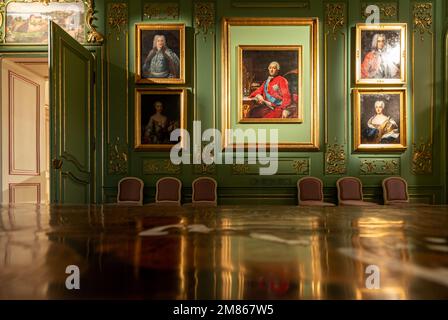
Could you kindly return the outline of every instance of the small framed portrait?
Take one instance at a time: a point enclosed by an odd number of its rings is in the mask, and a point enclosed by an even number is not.
[[[149,89],[136,89],[135,100],[136,98],[135,115],[135,149],[140,150],[147,150],[162,151],[169,150],[176,144],[182,141],[182,135],[179,141],[171,141],[170,136],[173,131],[177,129],[186,129],[186,89],[159,89],[155,90]]]
[[[356,84],[406,84],[406,38],[407,32],[405,23],[398,23],[396,24],[357,24],[356,29]]]
[[[302,106],[301,102],[302,88],[302,46],[239,46],[239,77],[238,82],[239,86],[238,90],[239,94],[239,123],[250,122],[264,123],[269,122],[302,122]]]
[[[185,84],[185,24],[136,24],[136,68],[135,72],[136,78],[136,83],[180,84]]]
[[[406,89],[376,90],[378,89],[358,89],[354,91],[354,147],[355,151],[402,151],[406,149]]]

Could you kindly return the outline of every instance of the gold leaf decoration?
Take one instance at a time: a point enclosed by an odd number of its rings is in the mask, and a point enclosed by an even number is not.
[[[414,144],[413,146],[412,167],[412,173],[415,175],[423,175],[432,173],[432,143],[422,143],[418,145]]]
[[[432,3],[414,3],[413,12],[413,16],[414,32],[419,32],[421,36],[421,40],[424,40],[423,36],[427,32],[432,35],[432,27],[433,23],[432,10],[433,6]]]
[[[122,31],[127,31],[128,16],[127,3],[108,3],[108,23],[111,29],[117,33],[117,40],[119,40],[119,36]]]
[[[346,157],[345,150],[343,145],[333,144],[332,146],[331,144],[327,146],[325,157],[325,173],[328,175],[341,175],[346,173]]]
[[[309,160],[307,159],[304,159],[300,160],[294,160],[292,165],[297,175],[308,175],[309,173]]]
[[[345,26],[346,22],[345,9],[345,3],[327,3],[326,6],[326,24],[329,29],[331,29],[331,32],[334,36],[341,29]]]
[[[108,161],[108,173],[111,175],[126,175],[128,170],[128,149],[127,145],[120,142],[120,138],[118,136],[114,143],[109,145],[108,156],[109,154]]]
[[[182,166],[173,164],[170,160],[152,159],[147,159],[143,160],[143,173],[146,175],[153,175],[170,174],[177,175],[181,173],[181,167]]]
[[[200,2],[195,4],[195,27],[198,31],[203,33],[204,37],[207,35],[209,30],[214,26],[215,20],[215,13],[214,4],[209,2]]]
[[[395,159],[367,159],[361,160],[360,171],[360,175],[398,175],[400,171],[400,164],[399,160]]]

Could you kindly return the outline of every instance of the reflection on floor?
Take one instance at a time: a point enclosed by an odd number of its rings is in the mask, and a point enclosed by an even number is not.
[[[411,299],[448,298],[448,207],[362,208],[347,207],[321,208],[303,208],[288,206],[223,206],[215,208],[126,207],[108,206],[2,206],[0,216],[0,299],[88,299],[92,298],[159,299]],[[80,290],[68,290],[64,283],[69,274],[65,273],[67,265],[77,265],[80,270]],[[378,266],[380,273],[380,289],[368,289],[366,269],[370,265]]]

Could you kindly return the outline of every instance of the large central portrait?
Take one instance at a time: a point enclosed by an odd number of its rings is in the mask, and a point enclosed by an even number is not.
[[[301,82],[302,76],[299,75],[302,68],[301,58],[302,54],[302,46],[240,46],[239,51],[240,71],[239,82],[240,86],[238,91],[241,95],[240,102],[240,122],[302,122],[300,100]]]
[[[318,107],[319,91],[318,18],[229,18],[223,20],[222,58],[222,103],[221,116],[223,130],[278,130],[278,149],[286,151],[305,150],[319,150],[319,128]],[[223,148],[236,147],[229,135],[224,135]],[[263,142],[269,144],[269,139]]]

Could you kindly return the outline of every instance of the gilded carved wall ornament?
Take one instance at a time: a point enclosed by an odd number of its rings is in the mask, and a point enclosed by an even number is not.
[[[235,175],[243,175],[249,173],[249,165],[247,164],[236,164],[232,165],[232,174]]]
[[[195,174],[204,175],[210,175],[215,174],[216,170],[216,165],[214,164],[206,165],[208,164],[200,164],[194,166],[194,172]]]
[[[345,150],[343,145],[335,144],[331,145],[330,143],[327,147],[325,155],[325,173],[328,175],[338,175],[345,174],[347,169],[346,166],[346,157]]]
[[[120,138],[118,136],[114,143],[109,145],[108,156],[109,154],[108,163],[108,173],[111,175],[126,175],[128,171],[128,148],[126,144],[120,142]]]
[[[363,3],[361,10],[363,18],[367,18],[370,14],[366,13],[366,9],[369,5],[373,4],[377,6],[380,10],[381,20],[386,20],[397,19],[398,17],[398,3],[395,2],[391,3]]]
[[[400,164],[399,160],[395,159],[365,159],[361,160],[360,169],[360,175],[398,175],[400,172]]]
[[[295,171],[297,175],[308,175],[309,173],[309,160],[307,159],[304,159],[300,160],[294,160],[292,164],[292,166]]]
[[[145,3],[143,10],[143,15],[144,19],[159,20],[179,20],[179,4],[174,2],[163,3],[159,3]]]
[[[432,143],[420,143],[419,145],[413,144],[412,169],[412,173],[415,175],[423,175],[432,173]]]
[[[326,6],[326,25],[330,30],[334,37],[339,30],[346,26],[346,22],[345,7],[345,3],[327,3]]]
[[[432,27],[433,23],[432,10],[433,6],[432,3],[414,3],[413,12],[413,16],[414,32],[419,32],[421,36],[421,40],[424,40],[423,36],[427,32],[432,35]]]
[[[147,175],[156,174],[169,174],[178,175],[180,174],[182,170],[180,165],[176,165],[171,162],[171,160],[150,159],[147,159],[143,160],[143,174]]]
[[[126,3],[108,3],[108,23],[111,29],[117,33],[117,40],[119,40],[120,33],[123,31],[125,32],[127,31],[128,15],[128,9]]]
[[[198,32],[202,32],[204,34],[204,38],[208,33],[208,31],[212,29],[215,23],[215,12],[214,3],[206,2],[199,2],[195,4],[195,28],[198,29]]]

